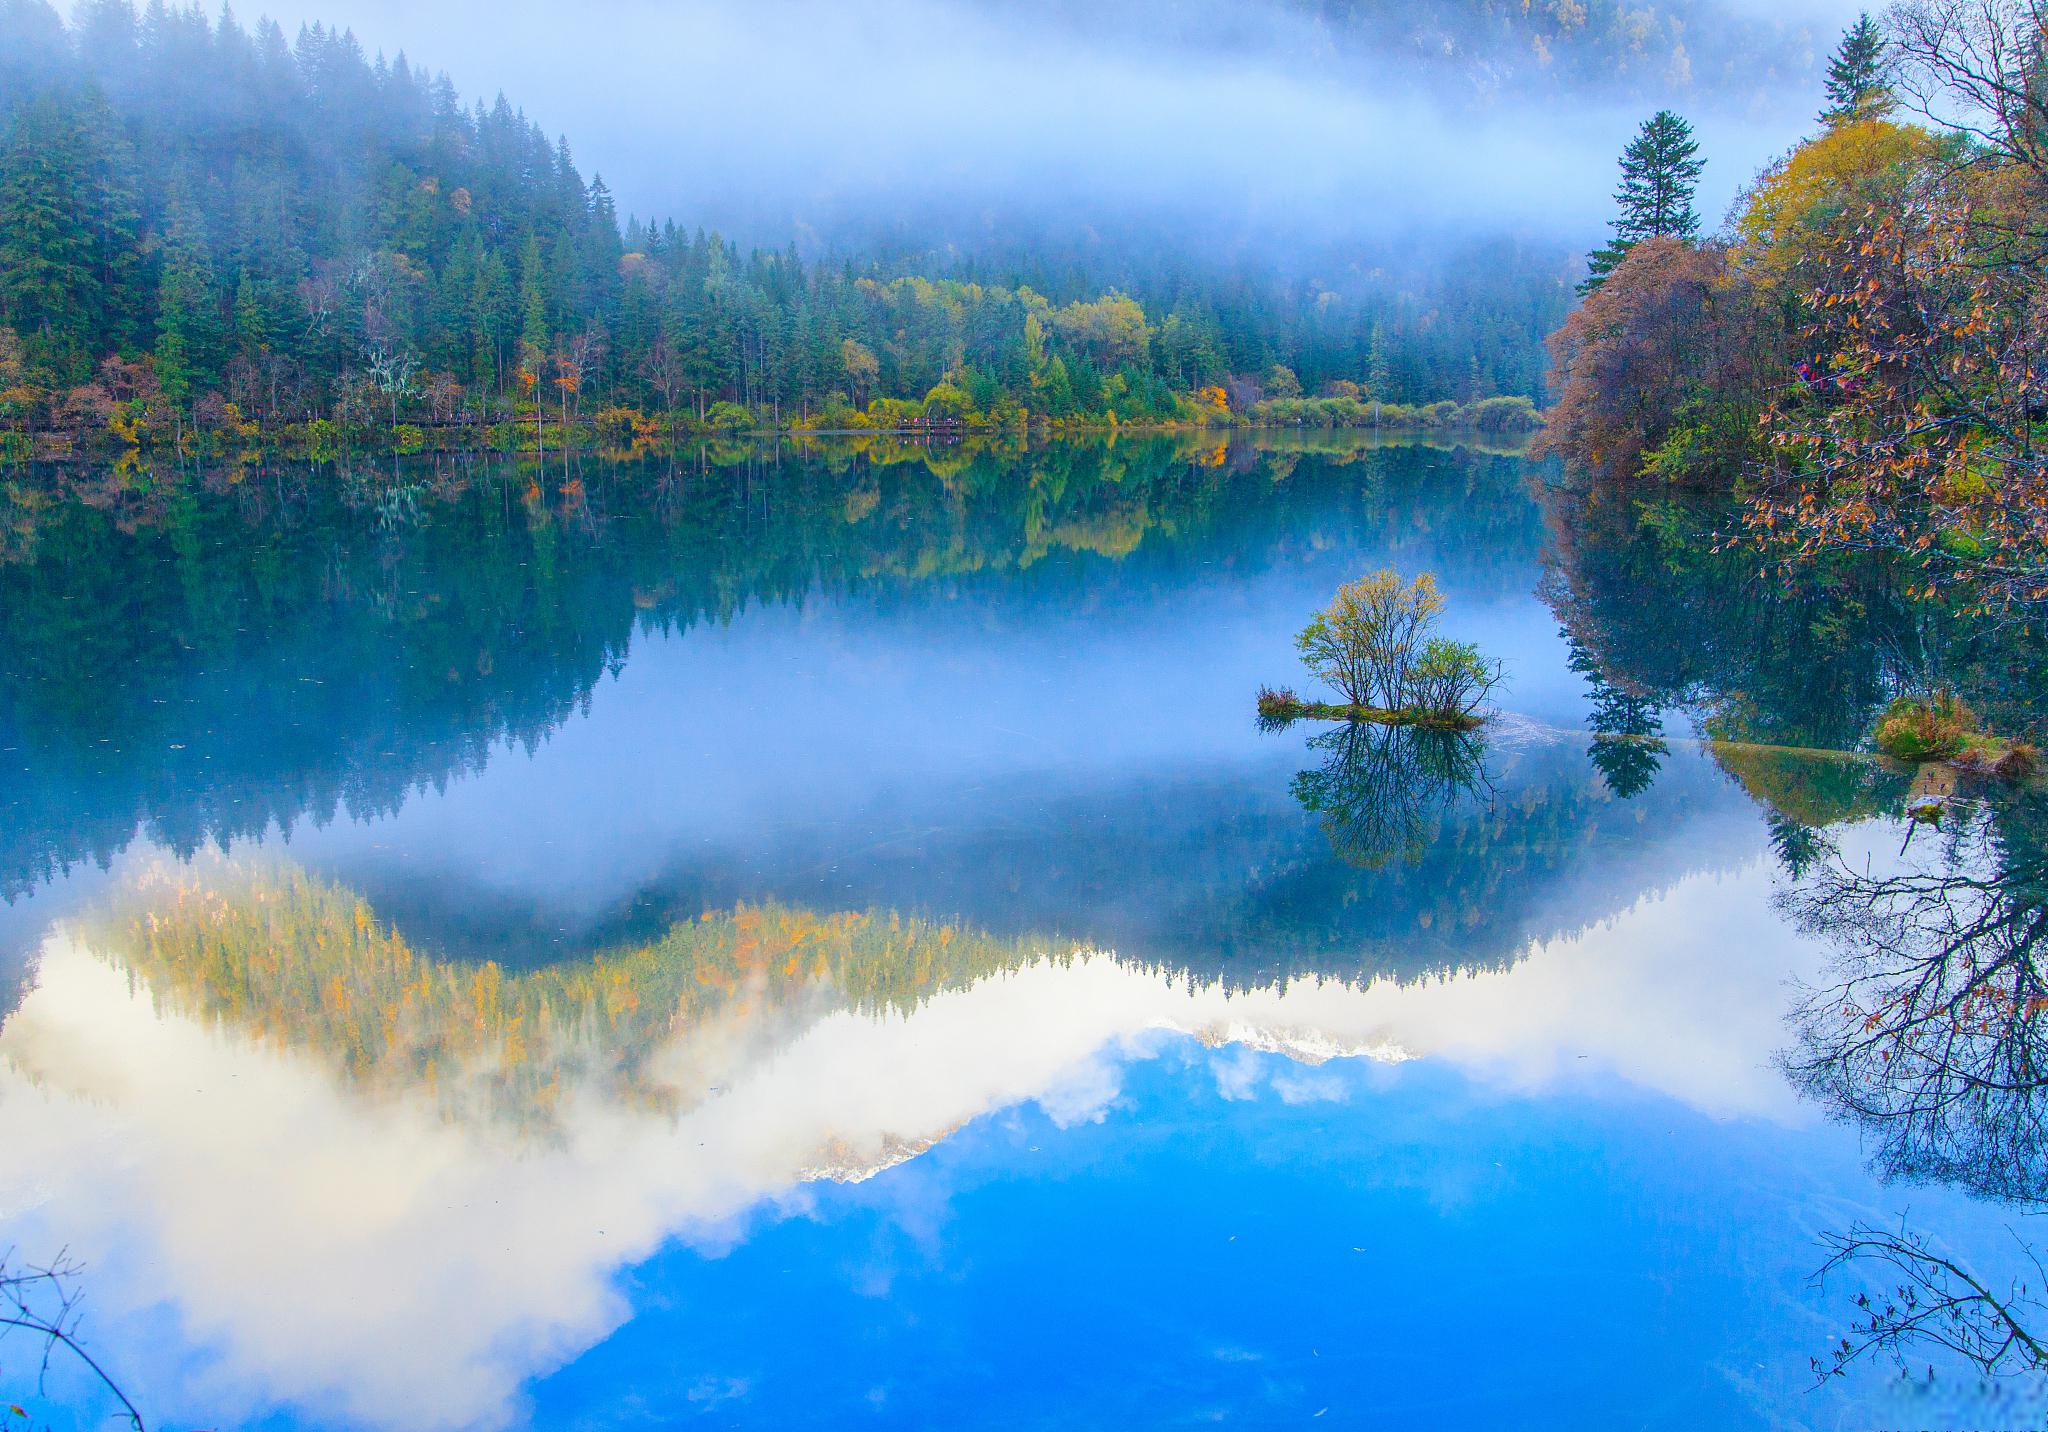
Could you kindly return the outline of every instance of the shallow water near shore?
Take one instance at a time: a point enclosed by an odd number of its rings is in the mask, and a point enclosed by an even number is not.
[[[9,998],[0,1034],[0,1209],[17,1255],[77,1260],[88,1345],[157,1425],[440,1428],[641,1424],[962,1426],[1338,1425],[1848,1427],[2009,1423],[2029,1407],[2009,1385],[1870,1358],[1816,1378],[1870,1276],[1853,1266],[1816,1285],[1830,1233],[1907,1224],[1989,1268],[2013,1264],[2018,1173],[1907,1156],[1886,1127],[1850,1119],[1819,1006],[1863,936],[1829,923],[1844,880],[2032,870],[2034,798],[1961,789],[1942,831],[1911,832],[1900,772],[1785,752],[1854,743],[1884,695],[1882,603],[1858,589],[1799,604],[1756,593],[1709,554],[1716,514],[1561,506],[1544,465],[1510,454],[1333,440],[1090,442],[1031,449],[760,450],[544,467],[490,460],[25,480],[10,490],[0,566],[0,947]],[[1379,566],[1437,574],[1448,633],[1506,661],[1501,715],[1472,737],[1257,725],[1258,686],[1301,681],[1292,635],[1338,584]],[[41,1415],[57,1426],[100,1426],[107,1399],[60,1359]]]

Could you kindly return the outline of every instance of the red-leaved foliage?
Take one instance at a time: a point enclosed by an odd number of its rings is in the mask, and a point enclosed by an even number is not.
[[[1755,419],[1766,398],[1766,385],[1779,361],[1774,337],[1782,328],[1721,244],[1656,238],[1640,241],[1548,341],[1560,387],[1538,450],[1558,453],[1595,476],[1633,478],[1653,462],[1661,476],[1708,476],[1698,465],[1713,466],[1723,476],[1755,451]]]

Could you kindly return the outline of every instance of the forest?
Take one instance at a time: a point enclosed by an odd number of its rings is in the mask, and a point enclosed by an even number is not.
[[[1647,494],[1679,486],[1733,492],[1743,501],[1743,540],[1773,561],[1807,565],[1874,553],[1897,559],[1909,590],[1963,609],[2018,617],[2048,601],[2048,9],[2035,0],[1907,0],[1878,22],[1864,16],[1836,48],[1815,132],[1758,175],[1720,231],[1704,232],[1690,197],[1705,159],[1684,121],[1666,114],[1649,123],[1625,159],[1614,240],[1597,255],[1582,303],[1550,339],[1557,396],[1542,443],[1600,482]]]
[[[562,430],[627,445],[680,431],[1091,423],[1355,422],[1527,429],[1542,391],[1541,335],[1563,316],[1570,261],[1562,247],[1506,236],[1476,237],[1429,273],[1372,269],[1343,290],[1253,264],[1146,261],[1047,244],[995,256],[904,247],[863,254],[749,247],[673,218],[623,217],[601,176],[583,177],[566,139],[551,140],[505,98],[468,104],[444,75],[365,51],[350,33],[314,24],[288,39],[279,25],[125,0],[87,0],[65,21],[42,0],[4,0],[0,23],[0,440],[16,458],[111,445],[224,451],[287,441],[318,457],[355,442],[399,449],[559,444]]]

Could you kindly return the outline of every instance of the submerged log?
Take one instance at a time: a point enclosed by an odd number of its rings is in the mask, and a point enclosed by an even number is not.
[[[1266,691],[1260,694],[1258,708],[1260,717],[1267,722],[1284,723],[1302,719],[1328,720],[1449,731],[1471,731],[1483,724],[1483,717],[1469,713],[1434,711],[1421,708],[1385,709],[1371,706],[1305,701],[1291,694]]]

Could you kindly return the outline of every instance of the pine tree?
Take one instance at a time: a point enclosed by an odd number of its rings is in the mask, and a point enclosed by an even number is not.
[[[90,358],[91,328],[101,300],[73,125],[52,100],[29,105],[16,114],[0,164],[0,320],[12,325],[25,337],[30,361],[66,382],[81,376],[80,365]]]
[[[1367,367],[1367,391],[1374,402],[1384,402],[1390,399],[1391,377],[1383,324],[1375,318],[1370,331]]]
[[[169,209],[170,220],[158,290],[156,366],[163,393],[178,405],[204,392],[217,371],[222,326],[219,299],[206,234],[199,216],[180,195],[173,195]]]
[[[1620,160],[1621,182],[1615,196],[1620,212],[1611,225],[1615,237],[1589,257],[1589,277],[1578,287],[1581,295],[1596,289],[1636,244],[1651,236],[1689,240],[1697,235],[1701,224],[1693,202],[1704,161],[1697,157],[1698,146],[1688,122],[1667,109],[1646,120]]]
[[[1831,126],[1851,119],[1876,117],[1890,107],[1891,98],[1887,82],[1884,37],[1866,12],[1845,33],[1830,62],[1825,87],[1828,105],[1819,116],[1821,123]]]

